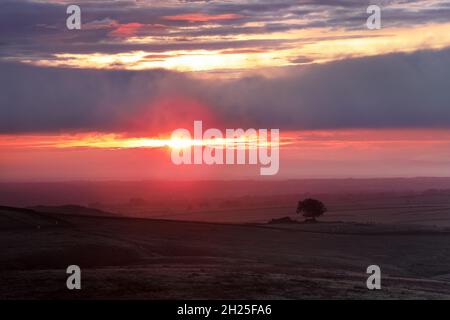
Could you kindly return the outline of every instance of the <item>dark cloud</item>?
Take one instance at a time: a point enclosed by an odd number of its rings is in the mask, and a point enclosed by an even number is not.
[[[224,36],[261,34],[319,27],[344,28],[349,30],[362,29],[367,17],[366,8],[368,4],[377,3],[383,7],[383,26],[399,25],[408,26],[426,23],[450,21],[450,12],[449,1],[442,0],[419,6],[420,1],[394,1],[380,0],[376,1],[346,0],[271,0],[249,1],[245,0],[227,1],[171,1],[154,3],[145,1],[93,1],[79,1],[82,11],[82,21],[85,28],[80,32],[69,32],[65,26],[66,15],[65,10],[68,3],[16,0],[5,0],[0,2],[0,56],[12,58],[23,57],[33,59],[45,53],[77,53],[81,51],[106,53],[123,52],[130,50],[154,50],[146,44],[132,45],[114,37],[114,31],[122,25],[133,23],[144,26],[135,30],[138,36],[159,36],[162,40],[155,46],[163,46],[168,42],[180,42],[174,50],[184,50],[189,49],[187,40],[183,43],[179,40],[184,38],[195,42],[195,37],[208,36],[222,37],[221,41],[226,43]],[[186,14],[220,15],[233,14],[241,18],[236,19],[205,21],[187,21],[166,19],[165,17]],[[302,24],[291,24],[288,20],[302,18]],[[97,22],[107,20],[111,22],[102,25],[97,23],[96,28],[89,28]],[[229,38],[229,49],[234,48],[234,40]],[[248,25],[252,22],[258,22],[258,27]],[[206,47],[215,40],[203,42]],[[213,23],[214,27],[203,28],[201,27]]]
[[[411,54],[392,54],[378,57],[364,58],[335,62],[324,65],[312,65],[289,72],[287,76],[269,79],[253,78],[240,80],[218,88],[212,95],[217,97],[216,103],[231,121],[238,111],[240,121],[260,127],[279,127],[284,129],[355,128],[440,127],[450,127],[450,92],[447,88],[450,80],[450,49],[442,51],[428,51]]]
[[[409,54],[394,54],[335,62],[323,65],[312,65],[287,69],[285,75],[268,78],[258,76],[232,80],[211,81],[195,79],[185,74],[159,70],[149,71],[117,71],[40,68],[27,65],[0,63],[0,133],[27,132],[92,131],[127,131],[140,130],[142,125],[149,129],[158,129],[162,123],[179,117],[187,112],[182,99],[165,105],[164,117],[160,116],[161,108],[157,108],[158,101],[175,97],[185,97],[206,106],[209,112],[223,121],[226,125],[265,128],[278,128],[282,130],[331,128],[450,127],[450,89],[450,49],[439,51],[426,51]]]

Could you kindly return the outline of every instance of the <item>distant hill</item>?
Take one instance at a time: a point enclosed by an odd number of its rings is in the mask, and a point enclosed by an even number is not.
[[[0,203],[6,205],[24,207],[40,205],[51,206],[55,204],[76,204],[99,203],[103,205],[122,203],[133,205],[143,205],[156,202],[195,201],[215,199],[220,198],[228,201],[234,197],[252,196],[303,195],[331,194],[336,195],[363,194],[378,193],[385,193],[391,195],[398,192],[420,192],[440,191],[450,195],[450,178],[393,178],[381,179],[313,179],[261,181],[256,180],[198,181],[138,181],[46,182],[37,183],[11,182],[0,182]]]
[[[48,227],[52,227],[59,226],[67,224],[66,223],[56,218],[36,211],[31,209],[21,208],[17,208],[4,206],[0,206],[0,230],[28,229],[30,228],[37,229]]]
[[[114,216],[118,216],[118,214],[103,211],[98,209],[92,208],[76,205],[64,205],[62,206],[35,206],[27,208],[43,213],[60,214],[69,215],[76,215],[97,216],[106,216],[110,217]]]
[[[96,209],[74,205],[65,205],[63,206],[38,206],[27,208],[21,208],[5,206],[0,206],[0,230],[29,229],[29,228],[38,229],[49,227],[55,227],[66,226],[69,224],[64,220],[59,218],[58,215],[68,216],[69,215],[89,216],[100,217],[114,217],[119,215]]]

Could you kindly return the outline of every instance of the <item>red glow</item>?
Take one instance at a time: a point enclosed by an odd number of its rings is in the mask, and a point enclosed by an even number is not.
[[[225,20],[232,20],[241,18],[244,16],[237,14],[218,14],[214,15],[199,13],[192,13],[190,14],[184,14],[168,16],[164,16],[163,18],[167,20],[181,21],[200,22],[216,21]]]

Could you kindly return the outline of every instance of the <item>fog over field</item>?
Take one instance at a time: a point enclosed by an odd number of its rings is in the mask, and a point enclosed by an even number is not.
[[[14,185],[10,205],[22,199],[28,208],[0,206],[0,265],[1,298],[64,299],[136,299],[299,299],[303,298],[362,299],[407,298],[450,299],[450,191],[448,179],[382,179],[378,180],[323,180],[262,182],[248,181],[233,184],[224,181],[182,182],[176,186],[170,183],[173,193],[167,198],[169,184],[151,182],[120,182],[47,184],[49,191],[53,187],[57,194],[38,199],[41,189],[25,184]],[[297,201],[310,196],[322,200],[329,210],[315,223],[303,223],[303,217],[295,213]],[[80,265],[83,276],[83,289],[77,292],[66,290],[67,265]],[[382,270],[382,290],[372,291],[366,288],[367,266],[377,264]],[[292,219],[278,222],[271,220],[284,217]],[[8,194],[7,187],[3,185],[2,197]],[[88,189],[96,184],[98,194]]]

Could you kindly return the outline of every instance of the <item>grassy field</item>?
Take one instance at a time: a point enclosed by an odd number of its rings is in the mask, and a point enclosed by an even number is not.
[[[317,224],[215,223],[157,220],[108,216],[100,217],[38,212],[31,210],[0,208],[0,299],[30,298],[35,299],[130,299],[134,298],[145,299],[201,298],[208,299],[295,299],[308,298],[359,299],[363,298],[374,299],[390,298],[411,299],[419,298],[450,299],[450,231],[445,227],[434,227],[424,224],[333,222],[326,220],[342,220],[350,211],[342,211],[342,216],[338,219],[337,213]],[[73,263],[82,268],[82,291],[70,291],[66,289],[66,267]],[[382,272],[382,291],[369,291],[366,287],[366,267],[372,264],[380,265]],[[391,212],[409,212],[410,208],[385,208]],[[370,208],[362,213],[372,216]]]

